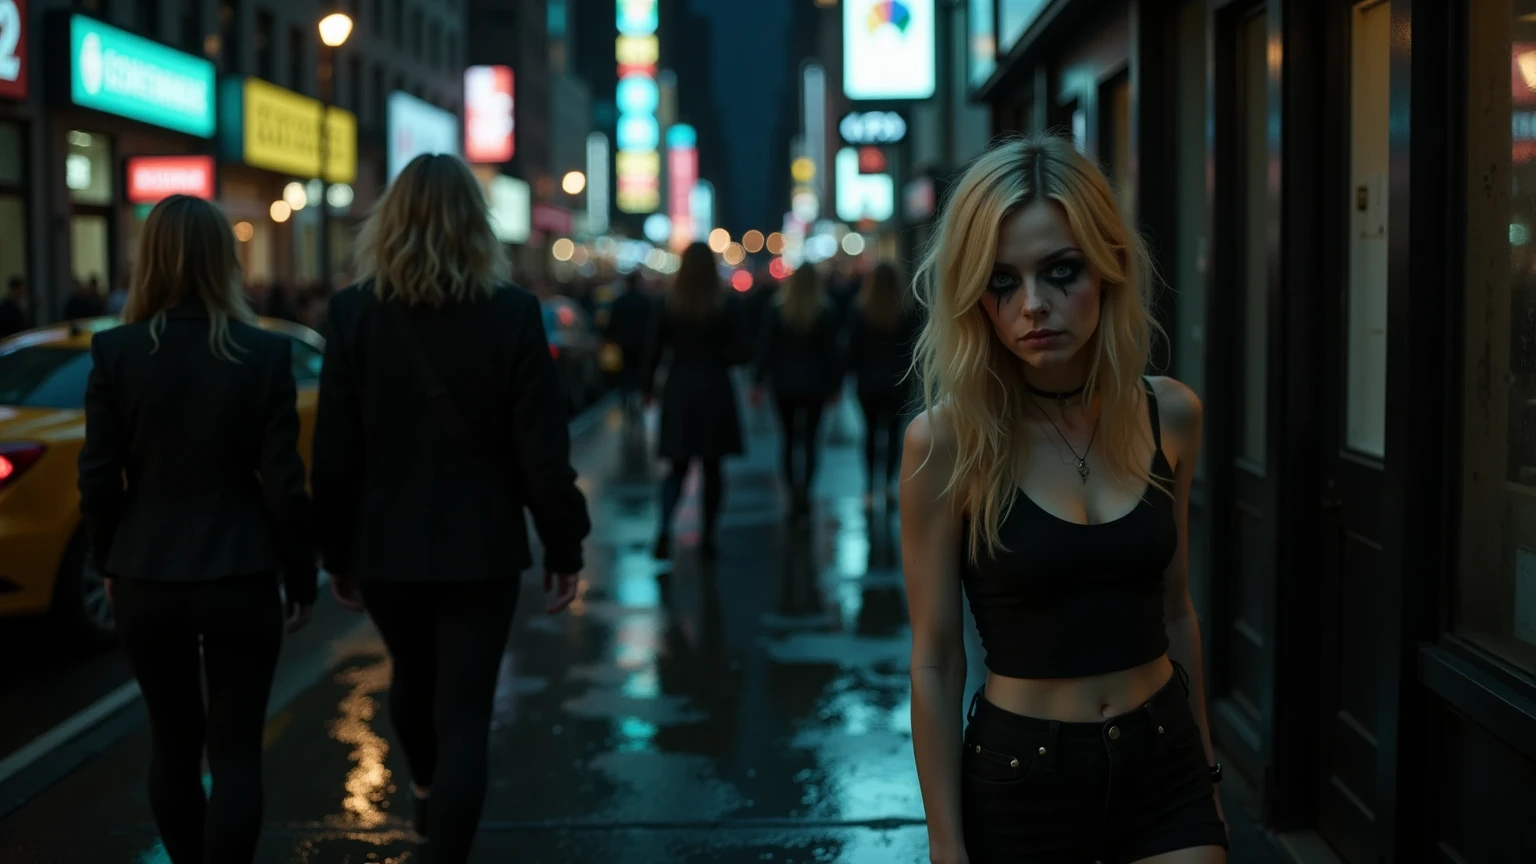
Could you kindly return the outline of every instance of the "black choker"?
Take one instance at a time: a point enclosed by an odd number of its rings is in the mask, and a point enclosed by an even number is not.
[[[1026,382],[1025,382],[1027,390],[1032,394],[1039,397],[1053,399],[1065,404],[1081,394],[1084,390],[1086,385],[1081,385],[1071,391],[1056,392],[1044,390]]]

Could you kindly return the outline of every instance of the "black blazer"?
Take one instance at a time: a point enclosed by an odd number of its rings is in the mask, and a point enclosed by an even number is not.
[[[767,309],[756,378],[758,385],[770,384],[776,394],[787,396],[825,398],[835,391],[842,377],[839,343],[840,330],[838,312],[831,306],[825,308],[811,329],[804,332],[794,330],[784,319],[781,305]]]
[[[370,288],[355,286],[334,294],[329,303],[330,338],[322,371],[311,478],[326,569],[365,580],[404,582],[458,582],[513,578],[532,564],[523,508],[530,510],[544,549],[545,569],[562,573],[582,570],[582,542],[591,529],[585,502],[570,461],[569,430],[539,303],[531,294],[509,285],[488,298],[431,309],[418,307],[403,310],[434,372],[465,421],[492,450],[489,454],[455,441],[438,413],[429,408],[429,389],[394,313],[377,300]]]
[[[236,363],[220,359],[209,348],[209,319],[202,305],[184,304],[167,312],[157,350],[147,321],[97,332],[91,344],[93,363],[85,397],[86,440],[79,457],[79,490],[97,564],[108,575],[156,581],[197,582],[283,570],[290,602],[313,603],[316,592],[316,569],[303,464],[296,449],[299,427],[289,338],[238,322],[230,322],[230,336],[241,349]]]

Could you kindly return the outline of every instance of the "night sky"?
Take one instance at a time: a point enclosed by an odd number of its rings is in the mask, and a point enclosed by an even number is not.
[[[758,224],[787,209],[787,202],[770,202],[771,170],[788,168],[780,164],[788,157],[775,152],[783,98],[788,76],[788,59],[785,48],[788,43],[789,10],[783,0],[689,0],[692,9],[713,19],[717,41],[715,95],[724,124],[732,197],[721,221],[742,231],[754,226],[766,232],[778,229],[778,224]]]

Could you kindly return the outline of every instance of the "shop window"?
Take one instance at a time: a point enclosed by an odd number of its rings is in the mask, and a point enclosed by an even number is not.
[[[72,275],[78,282],[88,283],[94,280],[98,285],[107,284],[109,277],[109,248],[110,244],[108,218],[103,215],[76,214],[70,220],[71,266]]]
[[[1536,51],[1536,0],[1516,0],[1511,4],[1469,4],[1469,32],[1504,33],[1512,54],[1508,59],[1486,52],[1469,54],[1467,106],[1467,216],[1462,407],[1462,509],[1456,631],[1530,673],[1536,674],[1536,241]],[[1510,178],[1490,186],[1487,178]]]
[[[79,205],[106,206],[113,204],[113,163],[111,142],[108,136],[76,130],[67,133],[67,144],[65,156],[65,177],[71,200]]]

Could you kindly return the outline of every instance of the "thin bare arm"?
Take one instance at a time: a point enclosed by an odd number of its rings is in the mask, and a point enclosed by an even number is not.
[[[913,744],[928,827],[931,861],[937,864],[968,862],[961,827],[960,790],[961,713],[966,666],[962,632],[959,519],[947,490],[954,454],[941,418],[934,412],[915,417],[905,433],[900,495],[903,566],[913,638],[911,660]]]

